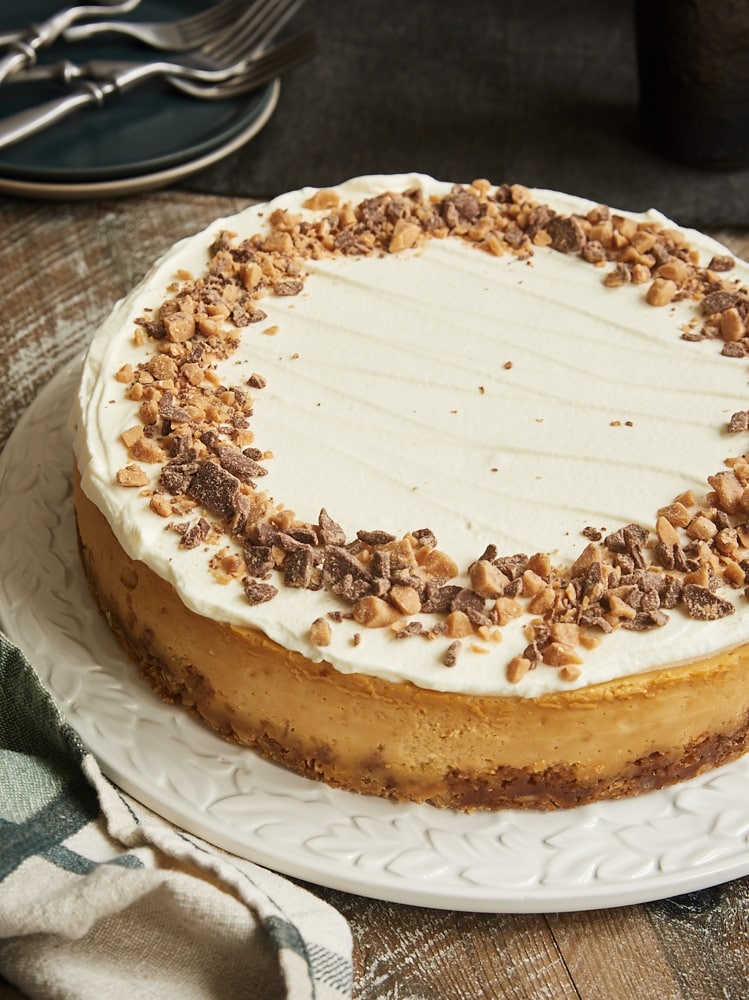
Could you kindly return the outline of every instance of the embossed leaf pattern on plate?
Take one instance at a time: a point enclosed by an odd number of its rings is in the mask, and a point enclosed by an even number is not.
[[[66,419],[80,368],[73,363],[52,380],[21,420],[0,460],[0,615],[8,636],[23,648],[67,717],[95,753],[105,771],[128,792],[194,834],[283,873],[360,894],[421,905],[489,911],[541,912],[628,904],[705,887],[749,872],[749,761],[745,759],[683,785],[638,798],[556,813],[459,814],[424,806],[398,804],[337,791],[294,775],[242,748],[227,744],[181,710],[161,703],[122,654],[91,599],[78,559],[70,488],[71,438]]]

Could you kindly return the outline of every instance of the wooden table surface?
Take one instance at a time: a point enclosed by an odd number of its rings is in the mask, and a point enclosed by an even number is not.
[[[540,915],[488,915],[435,910],[376,901],[310,885],[311,890],[334,905],[349,919],[355,942],[355,999],[360,1000],[459,1000],[477,998],[615,1000],[746,1000],[749,996],[749,877],[725,885],[660,902],[587,912]],[[244,200],[166,191],[126,199],[57,203],[6,199],[0,202],[0,449],[21,414],[44,384],[68,360],[80,354],[112,305],[142,276],[152,261],[176,240],[249,203]],[[749,259],[749,233],[724,231],[713,234]]]

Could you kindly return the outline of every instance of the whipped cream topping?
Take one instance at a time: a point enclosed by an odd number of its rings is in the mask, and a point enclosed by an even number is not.
[[[254,371],[268,382],[256,395],[252,424],[258,446],[272,453],[260,488],[312,523],[324,506],[352,539],[360,528],[402,534],[430,527],[442,549],[465,568],[493,542],[501,554],[550,552],[555,562],[573,561],[587,543],[581,531],[589,526],[609,533],[632,521],[653,527],[657,511],[688,488],[704,496],[708,477],[724,468],[725,458],[742,454],[743,436],[724,433],[730,414],[746,408],[747,361],[720,356],[721,342],[681,340],[681,328],[695,318],[695,304],[687,300],[657,308],[646,304],[643,286],[605,287],[603,270],[542,246],[529,259],[492,256],[454,237],[392,255],[306,261],[307,280],[301,295],[262,299],[268,319],[245,329],[239,350],[218,369],[225,385],[243,385]],[[173,584],[188,607],[210,618],[260,630],[282,645],[347,672],[356,671],[442,690],[530,697],[693,660],[749,641],[749,607],[742,596],[723,591],[740,612],[716,621],[698,623],[676,608],[665,627],[642,633],[617,630],[585,653],[581,676],[572,683],[542,664],[514,685],[506,679],[505,664],[524,650],[526,615],[501,628],[501,642],[470,640],[453,668],[443,665],[444,640],[394,639],[388,629],[365,629],[349,619],[332,626],[332,644],[320,649],[309,640],[310,623],[333,609],[349,610],[329,592],[283,588],[267,604],[249,605],[238,582],[222,585],[210,575],[203,546],[186,551],[137,491],[116,485],[116,472],[129,462],[120,434],[137,423],[137,404],[127,399],[114,377],[121,365],[142,363],[146,349],[134,342],[135,320],[161,304],[179,271],[203,272],[211,244],[222,229],[244,238],[263,230],[274,208],[315,218],[322,214],[302,208],[314,191],[306,189],[244,211],[173,247],[101,326],[87,354],[76,411],[76,454],[84,491],[106,516],[124,550]],[[451,186],[420,175],[359,178],[335,189],[345,202],[421,185],[426,194],[446,195]],[[534,198],[563,214],[589,212],[594,203],[553,192],[532,191]],[[726,249],[704,236],[689,232],[703,265]],[[749,283],[749,266],[739,262],[732,276]],[[155,484],[160,468],[143,465]],[[674,225],[655,212],[643,217]]]

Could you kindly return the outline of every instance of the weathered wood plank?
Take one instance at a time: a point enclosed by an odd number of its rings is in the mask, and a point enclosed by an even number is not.
[[[745,1000],[749,995],[749,879],[745,878],[717,887],[646,905],[648,915],[686,1000],[701,1000],[705,998],[725,1000]]]
[[[571,1000],[579,995],[544,916],[464,913],[446,910],[433,910],[360,898],[337,891],[308,887],[338,908],[348,918],[355,941],[355,1000],[422,1000],[474,1000],[493,998],[506,1000]]]
[[[566,966],[575,984],[580,1000],[648,1000],[651,996],[663,1000],[685,1000],[685,995],[662,947],[659,936],[649,921],[647,911],[641,905],[624,908],[550,915],[547,919]]]

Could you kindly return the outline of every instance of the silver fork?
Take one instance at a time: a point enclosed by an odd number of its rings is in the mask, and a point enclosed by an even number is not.
[[[308,29],[269,49],[255,49],[245,68],[225,81],[216,83],[186,76],[167,76],[168,82],[188,95],[204,99],[226,99],[241,95],[267,81],[291,71],[310,59],[319,52],[318,38],[315,29]],[[57,63],[33,67],[14,76],[10,82],[23,83],[56,80],[66,85],[84,80],[95,63],[76,64],[68,59]],[[95,64],[99,71],[123,65],[112,61],[97,60]]]
[[[67,6],[39,24],[32,24],[15,32],[4,33],[0,40],[0,44],[9,47],[12,51],[0,58],[0,82],[10,75],[27,66],[32,66],[36,62],[37,50],[49,45],[57,39],[65,29],[81,18],[111,14],[113,16],[131,11],[139,4],[141,0],[100,0],[96,4]]]
[[[113,33],[130,37],[148,46],[171,52],[184,52],[200,47],[216,32],[230,24],[238,12],[245,4],[245,0],[223,0],[208,9],[192,16],[175,21],[152,22],[118,21],[94,21],[73,25],[64,32],[63,37],[66,42],[84,41],[102,34]]]
[[[247,69],[225,82],[215,84],[198,82],[184,78],[169,77],[169,82],[189,95],[202,99],[217,100],[231,98],[245,93],[288,73],[313,57],[319,52],[318,38],[315,29],[309,29],[252,57],[248,64]]]
[[[157,64],[154,60],[140,63],[100,59],[77,63],[69,59],[35,65],[17,72],[9,78],[8,83],[30,83],[53,80],[68,84],[90,77],[108,77],[122,67],[151,66]],[[247,37],[251,31],[256,39],[256,51],[260,50],[271,37],[278,32],[304,0],[255,0],[252,6],[235,23],[235,27],[245,23],[245,17],[250,17],[245,29]],[[247,0],[240,0],[241,7],[245,6]],[[165,58],[171,58],[172,53],[164,53]],[[189,92],[189,86],[181,88]],[[207,45],[213,44],[209,38]],[[194,54],[194,49],[189,53]]]
[[[79,67],[66,61],[68,79],[83,77],[81,87],[34,108],[13,115],[0,122],[0,149],[8,147],[54,124],[80,109],[92,105],[101,105],[113,94],[131,89],[155,77],[187,78],[211,84],[225,82],[247,70],[252,57],[299,5],[299,0],[256,0],[233,24],[197,50],[177,59],[140,62],[92,60]]]

